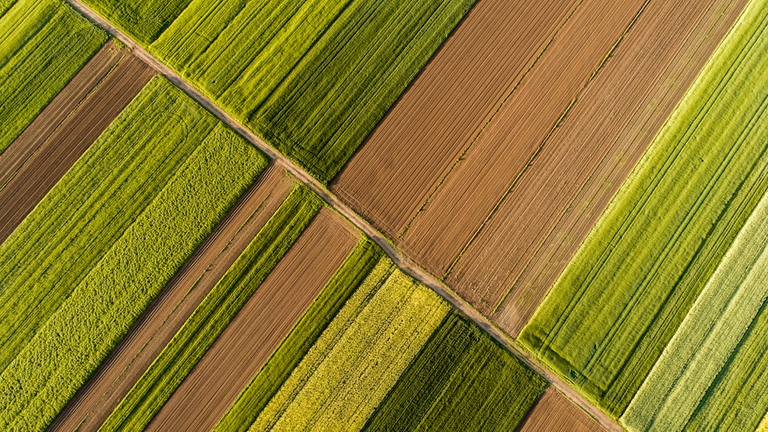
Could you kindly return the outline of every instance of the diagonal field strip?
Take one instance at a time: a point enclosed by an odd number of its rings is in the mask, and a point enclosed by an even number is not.
[[[557,376],[539,364],[533,357],[522,350],[498,328],[469,304],[463,300],[450,289],[403,255],[391,244],[389,240],[310,175],[257,136],[249,131],[241,124],[222,110],[176,73],[145,50],[99,15],[78,0],[66,0],[71,6],[133,50],[133,54],[154,68],[161,74],[208,110],[216,117],[233,129],[259,149],[282,166],[319,196],[330,206],[377,243],[396,265],[412,277],[429,287],[463,313],[508,349],[518,358],[538,373],[607,429],[611,431],[620,431],[623,429],[605,414],[580,395]]]

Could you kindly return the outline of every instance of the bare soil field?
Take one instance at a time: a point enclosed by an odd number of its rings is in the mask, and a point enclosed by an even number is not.
[[[551,387],[544,393],[531,410],[519,428],[519,432],[541,432],[558,431],[581,432],[599,432],[605,430],[583,411],[555,389]]]
[[[356,244],[358,235],[342,217],[327,208],[323,208],[224,331],[151,422],[146,430],[209,430],[213,428],[242,391],[259,370],[328,282]]]
[[[450,132],[457,114],[470,116],[463,111],[482,110],[467,104],[423,111],[407,123],[388,122],[431,71],[427,68],[331,186],[345,201],[395,240],[395,244],[420,265],[437,276],[514,338],[565,266],[728,29],[745,6],[747,0],[710,0],[693,4],[679,0],[635,0],[629,1],[583,0],[551,34],[551,40],[522,77],[514,81],[511,92],[475,125],[475,135]],[[497,73],[483,71],[481,61],[462,57],[472,73],[441,78],[457,88],[469,88]],[[461,32],[472,17],[472,13],[448,42],[460,45],[480,45],[497,33],[490,27],[480,27],[470,33]],[[401,155],[416,152],[441,159],[441,169],[422,169],[420,160],[400,162]],[[421,100],[447,93],[446,87],[434,85],[422,91]],[[514,58],[517,40],[513,39],[500,43],[501,50]],[[410,198],[402,191],[410,188],[420,190],[418,199]],[[440,124],[434,139],[425,131]],[[517,54],[531,62],[528,51]],[[480,0],[478,8],[494,1]]]
[[[522,78],[575,8],[580,0],[553,0],[543,4],[535,2],[508,2],[501,0],[479,0],[421,73],[331,184],[330,188],[354,209],[391,238],[395,238],[439,181],[451,167],[458,154],[473,140],[487,120]]]
[[[86,384],[82,387],[49,429],[65,431],[77,429],[81,431],[93,431],[97,430],[202,301],[286,198],[290,191],[294,181],[280,165],[273,163],[248,190],[179,272],[173,278],[139,319],[125,338],[112,352]]]
[[[128,49],[120,49],[110,40],[83,68],[22,133],[0,156],[0,207],[4,209],[0,216],[0,242],[4,241],[45,195],[61,178],[112,121],[138,93],[155,73],[151,68],[132,55]]]

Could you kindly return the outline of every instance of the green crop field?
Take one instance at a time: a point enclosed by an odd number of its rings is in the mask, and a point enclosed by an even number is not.
[[[360,241],[296,325],[252,381],[217,425],[216,430],[221,432],[238,431],[242,432],[246,431],[306,354],[339,311],[372,270],[383,255],[380,248],[364,237]]]
[[[4,287],[3,294],[19,304],[32,305],[47,302],[45,317],[28,311],[23,320],[3,323],[3,330],[23,324],[25,339],[12,335],[3,353],[7,359],[0,377],[0,428],[7,430],[44,430],[125,334],[133,323],[267,164],[267,158],[161,77],[154,79],[92,146],[1,249],[20,248],[18,255],[6,252],[1,269],[17,281],[13,295]],[[56,273],[55,280],[48,272],[38,276],[39,266]],[[47,243],[57,255],[54,259],[44,250]],[[33,273],[23,278],[19,268]],[[126,219],[113,227],[108,221]],[[38,231],[39,225],[55,227]],[[64,247],[80,242],[80,248]],[[90,255],[89,260],[78,259],[82,255]],[[52,281],[46,286],[37,280]],[[100,251],[96,259],[93,250]]]
[[[176,0],[168,2],[150,2],[146,0],[85,0],[89,5],[182,75],[231,115],[325,183],[334,177],[476,0],[289,0],[262,0],[245,2],[238,0]]]
[[[209,348],[299,236],[322,206],[322,201],[304,185],[296,184],[291,193],[232,266],[196,309],[178,332],[101,427],[102,431],[125,430],[140,430],[145,428]]]
[[[107,35],[61,0],[18,0],[14,2],[0,2],[0,118],[2,122],[0,129],[0,154],[4,151],[50,101],[71,79],[107,40]]]
[[[768,70],[768,3],[753,0],[726,37],[593,230],[520,337],[521,344],[612,416],[621,416],[717,268],[733,245],[736,237],[768,189],[768,75],[756,71]],[[728,397],[750,378],[747,371],[728,367],[719,374],[715,385],[707,390]],[[731,403],[714,395],[705,399],[718,406],[713,408],[699,406],[691,422],[704,425]],[[642,424],[646,402],[664,394],[650,393],[639,398],[626,421]],[[700,360],[684,374],[698,384],[704,386],[714,371],[699,369]],[[746,347],[748,336],[728,363],[742,362],[743,367],[757,361]],[[690,411],[697,394],[683,386],[672,400],[686,401],[680,413]],[[664,388],[667,384],[659,382],[647,388]],[[696,329],[705,337],[707,328]],[[694,338],[683,343],[697,344]]]
[[[0,247],[0,278],[3,282],[0,292],[0,372],[17,355],[35,333],[59,307],[136,220],[166,187],[179,169],[215,126],[217,121],[188,97],[160,78],[151,82],[121,114]]]
[[[400,271],[370,243],[363,240],[351,254],[308,312],[233,405],[218,425],[216,430],[390,430],[395,423],[404,430],[513,430],[546,386],[546,382],[432,292]]]
[[[768,328],[760,327],[764,319],[756,318],[765,314],[765,301],[768,296],[768,240],[768,195],[766,195],[737,238],[732,247],[699,297],[622,417],[622,421],[629,430],[680,431],[692,420],[702,426],[719,426],[720,430],[754,430],[768,408],[768,397],[760,397],[768,388],[768,380],[762,380],[749,393],[749,402],[753,410],[737,409],[747,401],[709,392],[716,380],[723,381],[727,376],[738,381],[728,381],[725,387],[746,388],[747,381],[753,378],[749,373],[733,375],[732,359],[742,357],[749,363],[758,362],[768,347],[758,341]],[[693,416],[700,405],[711,406],[706,412]],[[748,347],[752,347],[756,352],[747,353]]]

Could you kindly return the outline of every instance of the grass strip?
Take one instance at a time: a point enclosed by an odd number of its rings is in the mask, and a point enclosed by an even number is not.
[[[216,431],[246,431],[303,358],[360,285],[364,283],[365,279],[383,255],[381,249],[364,236],[359,242],[290,333],[238,398],[216,427]]]
[[[193,152],[213,129],[218,120],[164,78],[157,77],[152,80],[102,134],[0,247],[0,372],[4,369],[95,266],[162,191]]]
[[[768,116],[768,75],[755,72],[768,69],[768,2],[752,1],[689,90],[522,333],[519,343],[609,414],[617,419],[624,411],[759,202],[768,189]]]
[[[206,297],[101,427],[101,431],[126,430],[141,430],[148,424],[247,301],[317,213],[323,205],[321,200],[305,186],[297,183],[289,195],[232,266]]]
[[[173,178],[80,283],[69,298],[45,324],[0,376],[0,428],[7,430],[44,430],[117,344],[128,332],[133,323],[194,251],[212,231],[227,211],[267,165],[267,158],[225,126],[220,123],[183,164]]]
[[[63,1],[51,0],[19,0],[12,5],[0,5],[0,103],[0,117],[2,124],[0,131],[0,153],[2,153],[42,110],[66,85],[107,40],[107,34],[78,13]]]
[[[684,428],[729,359],[743,339],[747,331],[765,303],[768,292],[764,288],[768,282],[768,232],[764,228],[768,222],[768,195],[762,200],[716,271],[625,412],[621,419],[622,423],[630,431],[658,430],[663,431],[678,431]]]

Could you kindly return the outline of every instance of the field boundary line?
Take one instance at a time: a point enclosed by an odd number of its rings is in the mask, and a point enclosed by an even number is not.
[[[407,274],[430,288],[469,318],[505,347],[521,361],[542,376],[576,405],[609,431],[624,431],[615,421],[592,404],[552,372],[545,368],[529,354],[519,348],[515,342],[452,290],[401,253],[386,237],[344,203],[334,194],[300,167],[279,152],[216,105],[174,71],[152,55],[100,15],[78,0],[66,0],[68,4],[130,48],[134,55],[149,65],[209,111],[216,117],[239,134],[298,179],[320,197],[328,205],[374,241],[397,266]]]

